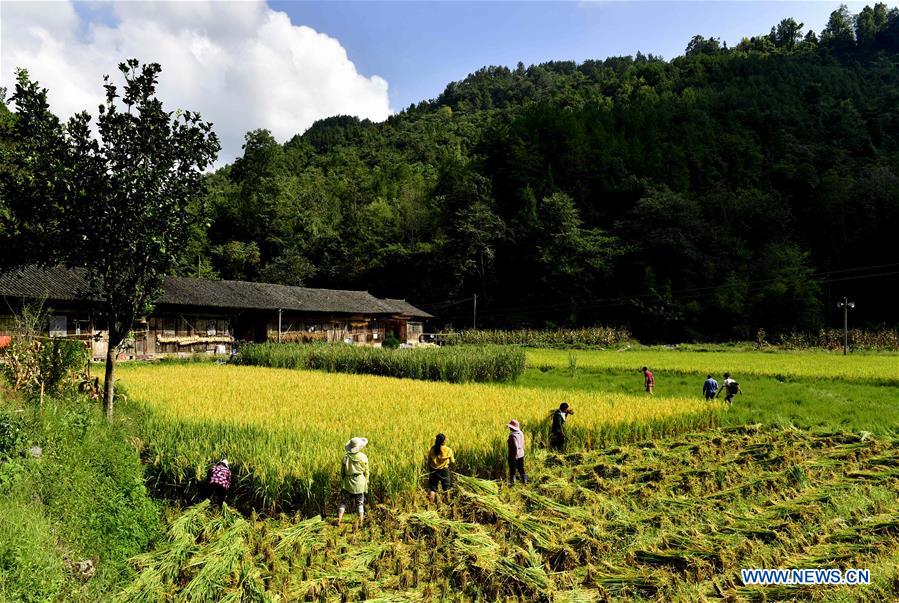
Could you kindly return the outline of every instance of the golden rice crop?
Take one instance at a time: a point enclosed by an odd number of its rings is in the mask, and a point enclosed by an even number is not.
[[[129,396],[147,410],[143,431],[160,486],[189,491],[205,474],[206,466],[220,456],[228,456],[235,473],[237,490],[252,504],[320,511],[325,500],[334,494],[343,444],[351,437],[362,436],[371,440],[367,450],[372,466],[372,492],[376,497],[416,486],[424,472],[423,459],[437,432],[444,432],[457,457],[459,470],[481,475],[497,475],[504,469],[506,424],[511,418],[521,421],[530,444],[545,442],[550,412],[565,400],[577,411],[568,424],[573,444],[595,445],[663,435],[712,425],[718,406],[687,398],[652,399],[648,397],[594,392],[569,392],[479,384],[448,384],[363,375],[326,374],[321,372],[210,364],[121,366],[120,374]]]
[[[741,376],[752,375],[788,378],[813,378],[842,379],[899,384],[899,354],[865,354],[844,356],[840,354],[824,352],[711,352],[664,350],[642,350],[628,351],[527,349],[527,364],[534,367],[549,366],[559,368],[569,367],[572,357],[578,368],[599,369],[629,369],[638,372],[643,365],[653,370],[686,373],[709,373],[719,376],[725,371],[729,372],[739,381]]]

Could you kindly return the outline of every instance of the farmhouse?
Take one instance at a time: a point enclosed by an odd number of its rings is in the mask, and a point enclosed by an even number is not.
[[[401,342],[418,344],[424,320],[433,317],[404,300],[378,298],[364,291],[317,289],[255,282],[210,280],[182,277],[167,277],[164,289],[151,314],[138,320],[123,349],[125,356],[139,358],[165,354],[209,352],[227,353],[235,342],[296,341],[327,341],[379,346],[389,334]],[[81,339],[90,342],[94,357],[105,357],[108,340],[98,301],[90,296],[83,272],[62,268],[42,269],[27,267],[0,275],[0,336],[9,334],[14,328],[14,315],[24,304],[42,303],[50,314],[46,335]]]

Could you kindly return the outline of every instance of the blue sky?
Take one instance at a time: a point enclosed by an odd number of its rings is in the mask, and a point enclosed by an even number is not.
[[[159,62],[163,68],[158,91],[166,106],[197,111],[213,123],[223,145],[218,163],[229,162],[241,154],[245,133],[263,127],[283,142],[304,131],[317,120],[340,113],[380,121],[413,103],[436,97],[450,81],[459,80],[483,66],[531,64],[554,60],[586,60],[645,52],[669,58],[680,55],[693,34],[720,37],[732,45],[745,36],[767,33],[779,20],[790,15],[818,33],[839,3],[835,1],[803,2],[370,2],[158,1],[138,0],[114,2],[59,0],[47,2],[0,2],[0,86],[13,87],[15,67],[23,67],[48,90],[51,108],[62,117],[96,108],[103,98],[102,75],[116,73],[116,64],[127,58]],[[850,11],[859,12],[865,3],[849,3]]]
[[[338,39],[362,74],[379,75],[388,81],[391,106],[396,111],[422,99],[435,98],[449,81],[461,79],[481,66],[529,64],[553,60],[601,58],[642,52],[662,55],[665,59],[680,55],[693,34],[720,37],[732,45],[743,37],[766,32],[783,17],[791,16],[818,32],[841,2],[735,2],[725,1],[703,2],[268,2],[271,8],[288,13],[295,24],[305,24]],[[849,2],[849,9],[856,13],[866,4]]]

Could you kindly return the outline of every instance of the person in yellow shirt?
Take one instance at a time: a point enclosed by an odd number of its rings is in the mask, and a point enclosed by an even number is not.
[[[427,461],[429,470],[428,487],[428,497],[431,502],[435,502],[438,489],[442,484],[444,492],[452,487],[451,476],[449,466],[455,462],[454,455],[452,449],[445,445],[446,437],[441,433],[436,436],[434,445],[429,449]]]

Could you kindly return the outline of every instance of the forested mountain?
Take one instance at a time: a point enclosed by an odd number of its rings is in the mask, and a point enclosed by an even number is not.
[[[578,63],[562,61],[518,68],[488,67],[449,85],[438,98],[412,106],[380,124],[343,116],[323,120],[281,145],[266,131],[248,132],[243,157],[209,177],[208,217],[184,257],[183,272],[220,277],[369,290],[378,295],[407,298],[457,325],[470,324],[470,297],[477,293],[483,325],[626,324],[644,339],[747,337],[761,327],[771,332],[813,328],[837,322],[836,297],[848,294],[858,302],[854,322],[896,324],[899,282],[899,250],[899,11],[877,4],[854,16],[841,7],[818,35],[790,19],[729,49],[716,38],[693,37],[683,56],[667,61],[647,54]]]

